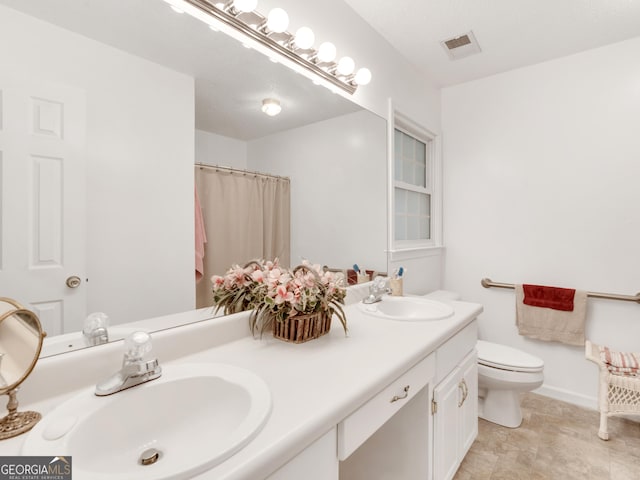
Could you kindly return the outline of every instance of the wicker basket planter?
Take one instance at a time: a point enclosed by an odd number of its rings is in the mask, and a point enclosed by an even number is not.
[[[339,320],[346,335],[347,331],[346,317],[342,307],[346,293],[343,275],[324,270],[319,264],[313,265],[305,262],[291,270],[279,267],[277,261],[267,262],[261,260],[248,262],[244,267],[233,265],[224,276],[212,276],[213,302],[217,309],[223,309],[226,315],[250,309],[249,322],[253,336],[272,331],[275,338],[292,343],[302,343],[322,336],[329,332],[333,315]]]
[[[312,313],[314,314],[300,315],[291,317],[284,321],[273,321],[273,336],[282,340],[293,343],[302,343],[319,337],[329,332],[331,325],[331,316],[322,312]]]

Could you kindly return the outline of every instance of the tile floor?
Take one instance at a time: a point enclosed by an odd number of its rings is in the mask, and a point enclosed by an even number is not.
[[[597,437],[600,413],[529,392],[522,397],[523,423],[518,429],[505,428],[480,419],[478,436],[453,480],[636,480],[640,480],[640,423],[619,417],[610,417],[609,422],[610,439],[606,442]]]

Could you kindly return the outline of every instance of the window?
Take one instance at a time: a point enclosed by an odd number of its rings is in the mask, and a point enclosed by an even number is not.
[[[419,132],[415,129],[407,128],[397,122],[394,132],[393,200],[393,232],[394,248],[399,249],[431,246],[435,244],[433,237],[433,176],[434,138],[425,132]]]

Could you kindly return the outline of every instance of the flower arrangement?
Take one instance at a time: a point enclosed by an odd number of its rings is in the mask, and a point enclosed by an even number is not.
[[[214,304],[219,308],[224,308],[225,314],[251,309],[250,324],[253,333],[262,333],[269,328],[274,328],[274,335],[284,329],[289,334],[289,322],[305,319],[304,327],[294,327],[305,329],[305,334],[298,333],[297,337],[301,336],[314,338],[327,332],[334,314],[339,320],[347,333],[346,318],[342,307],[346,293],[344,275],[322,270],[320,265],[313,265],[306,261],[292,270],[281,268],[276,260],[272,262],[254,261],[243,267],[234,264],[224,277],[212,276]],[[315,321],[323,322],[320,328]],[[312,318],[311,325],[307,323],[308,318]]]

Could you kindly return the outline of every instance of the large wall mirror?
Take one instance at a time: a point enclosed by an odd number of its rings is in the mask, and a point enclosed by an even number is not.
[[[0,294],[15,298],[36,312],[49,337],[79,332],[88,312],[105,311],[114,325],[192,310],[195,305],[193,209],[194,162],[220,165],[290,177],[291,181],[291,263],[304,259],[338,268],[348,268],[355,263],[377,271],[386,271],[386,121],[235,41],[193,18],[173,12],[163,0],[110,0],[106,2],[79,0],[0,0],[0,155],[2,170],[2,243]],[[267,117],[260,109],[263,98],[278,97],[284,110],[278,117]],[[240,259],[228,258],[229,266]]]

